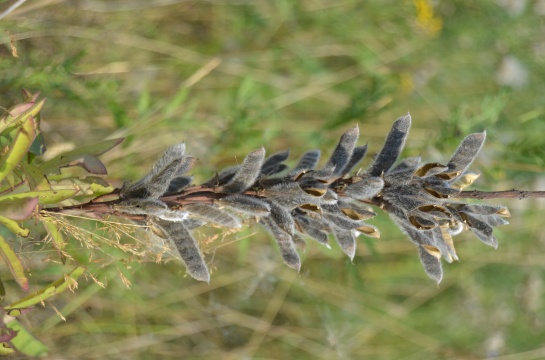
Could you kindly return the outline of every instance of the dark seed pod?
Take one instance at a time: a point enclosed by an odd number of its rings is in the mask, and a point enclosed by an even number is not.
[[[301,158],[298,163],[293,170],[293,172],[300,172],[306,170],[311,170],[315,168],[320,158],[320,150],[313,150],[306,152]]]
[[[383,147],[375,159],[369,170],[367,171],[370,176],[380,176],[388,171],[397,160],[404,146],[409,130],[411,123],[411,118],[409,113],[407,115],[400,118],[395,121],[391,130],[387,137]]]
[[[210,275],[207,267],[196,240],[194,239],[192,235],[184,226],[181,222],[173,222],[156,219],[155,222],[169,237],[176,247],[189,273],[194,279],[210,283]]]
[[[229,228],[240,228],[241,226],[239,219],[227,212],[220,209],[213,205],[203,204],[194,204],[190,205],[184,206],[184,210],[190,213],[193,218],[201,219],[213,224]]]
[[[451,158],[451,159],[447,165],[448,169],[446,172],[449,173],[458,174],[454,179],[458,177],[462,174],[473,161],[476,157],[482,146],[486,138],[486,130],[485,132],[472,134],[466,137],[462,142]]]
[[[270,205],[266,202],[257,198],[249,196],[237,194],[233,194],[225,197],[217,201],[218,204],[229,207],[237,211],[248,215],[259,216],[267,216],[270,212]]]
[[[263,147],[252,152],[246,157],[238,170],[231,180],[223,186],[222,191],[227,194],[240,193],[251,187],[259,176],[264,159],[265,154],[265,150]]]
[[[338,144],[327,163],[325,167],[332,167],[334,170],[334,175],[338,176],[342,175],[352,156],[357,140],[359,136],[359,129],[357,125],[355,127],[345,132],[341,137]]]
[[[290,267],[300,272],[301,262],[299,255],[296,250],[291,236],[283,229],[273,220],[269,218],[265,218],[260,221],[267,231],[273,236],[277,243],[282,257],[285,264]]]
[[[342,175],[345,175],[352,171],[353,169],[365,156],[366,155],[368,146],[366,145],[364,146],[357,146],[355,147],[349,162],[348,163],[342,172]]]
[[[346,194],[350,196],[355,199],[360,200],[370,199],[377,195],[383,188],[384,182],[382,178],[378,177],[369,177],[361,180],[352,184],[348,185],[344,192]]]
[[[427,275],[438,283],[440,283],[442,279],[443,273],[441,263],[439,257],[437,257],[438,251],[432,246],[419,246],[419,254],[421,262]]]
[[[350,230],[341,229],[333,226],[332,230],[335,238],[341,249],[352,261],[356,252],[356,243],[355,238],[353,234]]]

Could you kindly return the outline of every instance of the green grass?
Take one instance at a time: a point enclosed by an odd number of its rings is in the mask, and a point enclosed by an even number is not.
[[[426,160],[445,161],[464,135],[487,128],[488,139],[474,169],[484,174],[473,187],[492,190],[543,186],[545,113],[543,99],[545,91],[544,22],[530,1],[522,14],[515,16],[495,2],[439,1],[431,18],[424,16],[426,1],[371,1],[181,2],[166,6],[140,1],[141,9],[123,10],[114,2],[53,3],[40,0],[26,3],[2,21],[2,27],[14,36],[19,58],[12,58],[8,33],[1,31],[0,92],[5,108],[19,100],[21,87],[40,92],[48,98],[41,125],[51,154],[63,147],[92,143],[108,137],[126,136],[125,144],[102,157],[110,170],[107,180],[118,186],[125,180],[138,179],[166,146],[185,139],[190,154],[199,158],[194,174],[203,181],[217,170],[241,161],[248,151],[264,145],[269,153],[290,148],[293,158],[309,149],[331,150],[340,134],[357,122],[360,126],[362,144],[368,141],[372,153],[378,150],[393,120],[410,110],[414,123],[404,155],[422,155]],[[163,264],[130,262],[93,250],[93,260],[105,260],[92,266],[93,276],[108,285],[103,289],[91,280],[81,281],[77,292],[64,294],[22,318],[28,329],[51,348],[51,358],[93,358],[282,359],[480,359],[496,353],[502,359],[533,359],[545,356],[543,237],[541,229],[543,202],[495,201],[511,207],[512,223],[496,232],[501,246],[495,251],[466,234],[456,243],[461,263],[445,264],[445,278],[439,286],[425,276],[414,248],[384,215],[373,221],[382,231],[381,240],[361,241],[353,265],[337,248],[327,251],[308,241],[301,274],[284,267],[272,241],[256,227],[219,238],[207,247],[212,275],[211,285],[198,283],[187,277],[177,260]],[[66,268],[44,260],[55,259],[55,252],[39,251],[41,236],[35,233],[36,245],[21,244],[33,289],[59,277]],[[504,56],[515,56],[528,70],[528,81],[524,87],[502,86],[495,80]],[[20,295],[5,266],[1,268],[8,299]],[[90,250],[80,249],[79,258],[89,264]],[[120,279],[120,270],[133,286],[128,289]],[[64,323],[49,304],[67,317]],[[82,248],[80,243],[72,240],[71,247]]]

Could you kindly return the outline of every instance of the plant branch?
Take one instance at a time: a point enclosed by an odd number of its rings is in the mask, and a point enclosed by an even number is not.
[[[456,198],[466,198],[481,199],[504,198],[518,198],[519,200],[527,198],[545,198],[545,191],[530,191],[520,190],[512,189],[514,190],[496,191],[479,191],[481,190],[463,191],[451,197]]]

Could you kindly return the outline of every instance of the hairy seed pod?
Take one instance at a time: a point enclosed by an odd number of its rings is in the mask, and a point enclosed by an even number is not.
[[[440,283],[442,279],[443,273],[441,263],[439,258],[432,254],[430,250],[428,250],[423,246],[419,246],[419,254],[421,262],[427,275],[438,283]]]
[[[301,261],[299,256],[296,250],[291,236],[274,221],[270,217],[261,219],[261,223],[265,228],[274,238],[277,243],[282,257],[285,264],[290,267],[296,270],[296,271],[300,271],[301,265]]]
[[[225,197],[217,201],[218,204],[229,207],[236,211],[249,215],[258,216],[267,216],[270,212],[270,205],[266,202],[257,198],[249,196],[238,194],[234,194]]]
[[[265,154],[265,150],[262,146],[260,149],[254,151],[247,155],[237,172],[229,182],[222,187],[222,192],[227,194],[240,193],[251,187],[259,176],[264,159]]]
[[[161,227],[165,233],[169,235],[169,239],[173,242],[180,255],[182,260],[186,267],[189,274],[195,279],[209,283],[210,281],[210,275],[207,267],[196,240],[194,239],[192,235],[184,226],[181,222],[172,222],[155,219],[157,225]]]
[[[303,154],[303,155],[300,159],[297,165],[294,167],[293,172],[300,172],[306,170],[311,170],[315,168],[320,158],[321,153],[320,150],[312,150]]]
[[[411,123],[411,118],[409,113],[407,115],[400,118],[395,121],[387,137],[382,149],[375,159],[369,170],[366,170],[370,176],[380,176],[384,173],[386,173],[397,160],[404,146],[409,130]]]
[[[191,204],[183,207],[183,209],[191,214],[191,216],[209,223],[229,228],[240,228],[241,226],[239,219],[225,211],[218,208],[217,206],[205,204]]]
[[[348,185],[344,191],[344,193],[350,196],[355,199],[360,200],[370,199],[377,195],[383,188],[384,182],[382,178],[378,177],[369,177],[361,180],[352,184]]]
[[[326,167],[334,167],[334,175],[339,176],[343,174],[345,169],[351,158],[359,135],[359,129],[357,125],[351,129],[345,132],[341,137],[336,147],[326,165]]]

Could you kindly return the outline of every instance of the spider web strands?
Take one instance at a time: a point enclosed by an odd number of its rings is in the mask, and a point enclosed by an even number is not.
[[[100,246],[104,244],[132,254],[139,257],[142,262],[148,256],[155,261],[157,255],[157,251],[166,252],[175,257],[175,253],[168,245],[158,246],[157,242],[152,242],[148,237],[147,226],[128,222],[111,221],[106,219],[98,219],[66,213],[59,213],[43,210],[40,215],[45,217],[57,226],[60,232],[71,236],[75,239],[80,242],[83,247],[100,251],[104,253],[109,253]],[[97,224],[94,229],[86,229],[64,218],[69,218],[77,220],[91,221]],[[129,239],[132,243],[127,241],[122,242],[121,239]],[[151,250],[152,245],[157,249]]]

